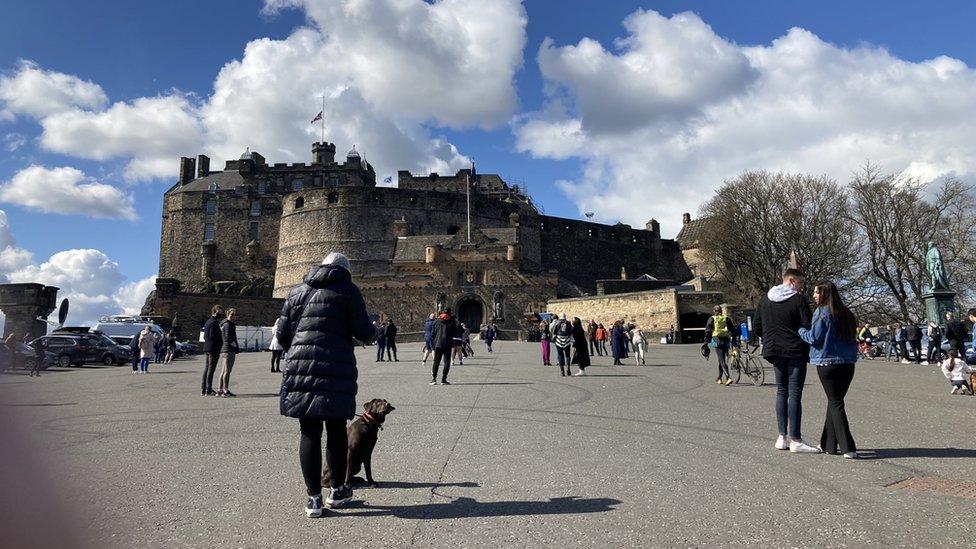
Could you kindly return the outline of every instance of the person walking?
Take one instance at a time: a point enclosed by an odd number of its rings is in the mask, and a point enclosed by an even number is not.
[[[622,365],[621,359],[626,358],[626,348],[628,345],[627,337],[621,319],[614,322],[610,331],[611,349],[614,361],[612,365]]]
[[[385,361],[384,360],[386,329],[385,324],[381,323],[378,321],[374,321],[373,323],[376,334],[375,337],[377,352],[377,356],[376,361],[379,362]]]
[[[730,319],[723,314],[721,306],[714,306],[712,315],[706,323],[705,332],[705,339],[716,352],[718,367],[718,376],[716,380],[717,384],[731,385],[733,381],[731,377],[727,359],[733,337]]]
[[[635,365],[646,365],[645,355],[647,344],[647,340],[642,329],[636,326],[632,331],[631,340],[632,340],[632,344],[635,350]]]
[[[905,329],[906,339],[914,357],[916,364],[921,364],[922,360],[921,349],[922,331],[916,322],[910,320]]]
[[[278,340],[277,334],[282,319],[278,317],[275,322],[272,331],[272,338],[269,347],[271,354],[271,373],[280,373],[281,371],[280,364],[284,349]]]
[[[586,334],[589,345],[589,353],[591,357],[597,354],[596,350],[597,346],[596,336],[597,324],[591,319],[587,325],[586,330]]]
[[[597,354],[600,356],[604,356],[609,354],[606,346],[609,335],[602,323],[598,323],[596,332],[597,344]]]
[[[966,356],[965,348],[967,336],[967,332],[964,323],[955,318],[954,312],[945,312],[946,321],[945,336],[949,344],[950,349],[956,349],[959,356],[964,360]],[[971,322],[976,316],[976,309],[969,309],[968,314]]]
[[[422,361],[422,365],[425,365],[427,360],[432,354],[434,349],[433,342],[433,330],[436,320],[436,315],[432,312],[424,324],[424,344]]]
[[[805,275],[797,269],[789,268],[784,271],[781,284],[773,287],[761,298],[753,328],[756,335],[762,338],[763,358],[773,365],[777,387],[775,408],[777,418],[778,436],[774,448],[797,453],[818,453],[818,449],[804,442],[801,436],[802,393],[807,371],[808,345],[799,337],[799,328],[811,326],[811,312],[808,300],[803,294],[805,287]]]
[[[886,331],[884,353],[886,360],[896,359],[897,361],[898,355],[897,343],[895,340],[896,328],[890,324],[885,327]]]
[[[552,335],[549,321],[544,319],[539,323],[540,341],[543,365],[546,366],[551,366],[551,343]]]
[[[30,344],[33,349],[35,357],[32,367],[28,373],[29,378],[30,377],[40,376],[40,371],[43,367],[44,362],[46,358],[46,341],[40,337],[33,340],[34,341]]]
[[[140,358],[139,369],[140,373],[148,373],[149,362],[154,358],[157,340],[156,336],[151,330],[148,323],[138,335],[139,340]]]
[[[299,460],[308,498],[305,510],[308,517],[321,517],[324,506],[339,507],[352,500],[353,492],[346,481],[348,444],[346,422],[354,417],[357,408],[356,404],[358,371],[355,354],[356,340],[369,345],[377,336],[376,326],[370,322],[362,294],[352,280],[348,257],[334,252],[327,255],[321,265],[312,267],[302,282],[291,290],[282,310],[277,337],[286,354],[280,394],[280,415],[299,419],[300,430]],[[330,492],[324,502],[322,495],[322,443],[323,425],[326,436],[325,460],[329,469]]]
[[[165,356],[164,363],[168,364],[172,363],[175,357],[177,344],[176,337],[171,330],[167,335],[165,339],[166,345],[166,352]]]
[[[221,370],[219,380],[218,396],[227,397],[236,397],[236,395],[229,390],[229,381],[239,348],[236,332],[236,311],[233,307],[227,310],[226,317],[220,325],[222,340],[222,345],[220,349],[220,358]]]
[[[483,336],[486,347],[488,353],[493,353],[492,344],[495,339],[497,335],[497,326],[495,323],[491,323],[486,326],[484,332],[484,336]]]
[[[586,368],[591,365],[590,354],[588,347],[588,341],[587,335],[580,318],[574,317],[572,324],[573,350],[573,355],[571,363],[577,365],[579,370],[575,376],[584,376]],[[592,339],[588,340],[592,343]]]
[[[434,350],[431,381],[429,385],[436,385],[440,363],[443,359],[443,370],[441,380],[441,385],[450,385],[447,380],[455,347],[455,336],[459,328],[456,321],[451,314],[451,309],[447,308],[438,318],[433,327],[432,334],[432,342]]]
[[[211,316],[204,325],[203,330],[204,343],[203,348],[205,355],[205,359],[201,390],[202,396],[215,396],[217,393],[212,389],[214,376],[219,359],[220,351],[223,343],[220,328],[220,323],[223,318],[223,308],[219,305],[214,305],[211,310]]]
[[[810,363],[816,366],[818,375],[828,400],[825,421],[819,448],[827,454],[841,453],[846,458],[853,459],[858,457],[855,442],[851,434],[844,399],[853,380],[858,352],[857,324],[854,314],[847,308],[833,283],[828,281],[818,284],[814,289],[813,297],[816,308],[812,316],[811,328],[799,327],[799,335],[810,347]]]
[[[141,351],[139,345],[139,339],[141,331],[130,338],[129,347],[132,358],[132,373],[140,373]]]
[[[676,332],[675,327],[673,324],[671,324],[667,335],[667,339],[666,340],[667,344],[675,344],[675,336]]]
[[[396,340],[398,329],[391,317],[387,322],[384,334],[385,346],[386,346],[387,360],[398,362],[396,343]]]
[[[551,328],[557,355],[557,362],[562,376],[572,375],[570,366],[572,361],[571,351],[573,342],[572,325],[567,319],[566,314],[564,313],[552,324]]]
[[[895,340],[899,350],[899,359],[901,363],[908,363],[908,355],[906,334],[906,330],[903,324],[899,323],[896,328],[895,335]]]
[[[939,363],[942,355],[941,347],[942,339],[942,331],[939,325],[935,321],[930,321],[927,328],[927,334],[929,342],[925,364],[933,363]]]
[[[461,323],[460,325],[462,329],[461,339],[462,345],[462,353],[465,358],[469,356],[474,356],[474,351],[470,344],[470,338],[471,332],[469,326],[465,323]]]

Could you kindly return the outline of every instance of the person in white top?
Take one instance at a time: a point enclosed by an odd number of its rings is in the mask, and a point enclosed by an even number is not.
[[[275,322],[272,331],[273,335],[269,347],[272,354],[271,357],[271,373],[281,373],[280,364],[284,350],[282,345],[278,342],[277,335],[281,318],[279,317]]]
[[[951,394],[972,394],[972,387],[970,386],[968,378],[970,373],[976,373],[976,369],[970,366],[958,358],[958,352],[954,349],[949,350],[949,358],[943,362],[941,368],[943,373],[952,385]]]
[[[631,338],[635,353],[635,365],[646,365],[645,355],[646,345],[646,339],[643,332],[640,328],[636,327],[632,330]]]

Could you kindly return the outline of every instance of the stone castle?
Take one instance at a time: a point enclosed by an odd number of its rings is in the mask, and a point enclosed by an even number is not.
[[[397,173],[397,188],[377,186],[373,167],[353,148],[340,163],[332,143],[314,143],[311,163],[269,163],[257,152],[248,151],[238,159],[227,161],[221,171],[211,170],[209,157],[180,158],[179,180],[164,194],[159,273],[155,290],[148,298],[142,314],[168,317],[185,336],[197,333],[214,302],[238,309],[240,325],[272,325],[289,290],[330,251],[342,252],[351,259],[354,279],[363,292],[370,313],[382,319],[393,318],[403,334],[419,333],[428,314],[448,306],[474,331],[483,322],[496,321],[504,338],[523,338],[535,324],[535,312],[545,311],[548,301],[596,294],[608,285],[619,285],[629,272],[657,289],[684,282],[694,277],[676,240],[661,239],[659,223],[651,218],[642,229],[623,224],[610,225],[545,215],[524,191],[493,174],[480,174],[472,167],[452,175]]]

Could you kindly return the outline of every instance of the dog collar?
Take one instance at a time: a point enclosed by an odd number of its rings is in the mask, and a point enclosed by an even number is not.
[[[364,422],[368,425],[374,426],[382,430],[382,421],[376,419],[373,415],[368,412],[364,412],[361,417],[363,418]]]

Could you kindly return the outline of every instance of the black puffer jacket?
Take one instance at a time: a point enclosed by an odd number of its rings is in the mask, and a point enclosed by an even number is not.
[[[322,418],[351,419],[355,416],[358,372],[354,353],[355,345],[354,338],[368,344],[374,340],[376,332],[368,316],[363,298],[358,288],[352,283],[350,273],[343,267],[332,265],[320,265],[312,268],[302,284],[293,289],[286,301],[278,324],[277,339],[286,351],[286,362],[280,394],[280,414],[297,418]]]
[[[812,315],[807,297],[784,286],[776,286],[761,298],[753,325],[755,334],[762,338],[763,347],[762,356],[768,360],[779,358],[808,358],[809,346],[800,338],[798,331],[800,327],[810,328]]]
[[[455,320],[452,316],[446,313],[442,313],[436,321],[433,328],[433,340],[434,348],[443,350],[452,348],[455,345],[454,338],[459,337],[460,329]]]

